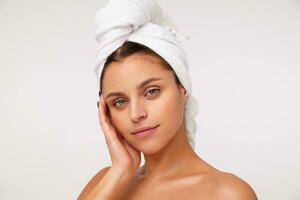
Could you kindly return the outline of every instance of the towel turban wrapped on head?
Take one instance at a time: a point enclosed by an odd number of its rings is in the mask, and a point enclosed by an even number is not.
[[[189,73],[189,69],[185,53],[183,47],[180,42],[189,38],[181,33],[167,15],[156,3],[154,0],[110,0],[106,6],[98,10],[95,17],[96,33],[95,37],[98,43],[95,64],[95,71],[99,85],[100,86],[100,79],[103,68],[107,58],[109,56],[127,41],[135,42],[146,46],[164,58],[173,69],[181,83],[188,93],[188,99],[185,108],[185,123],[187,130],[187,134],[190,145],[194,150],[195,144],[194,140],[197,127],[195,117],[198,112],[198,101],[192,95],[192,87]]]

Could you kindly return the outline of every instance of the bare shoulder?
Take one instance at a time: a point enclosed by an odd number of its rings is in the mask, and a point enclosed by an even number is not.
[[[98,172],[97,172],[87,184],[83,190],[80,194],[78,198],[78,200],[82,199],[83,197],[87,195],[104,176],[106,173],[110,168],[110,166],[108,166],[103,168]]]
[[[231,173],[225,172],[218,172],[213,175],[215,180],[213,185],[214,185],[212,189],[213,189],[215,196],[216,194],[216,199],[229,200],[257,200],[257,197],[254,191],[249,184],[239,177]]]
[[[93,186],[103,178],[103,177],[110,168],[110,166],[108,166],[103,168],[98,172],[96,173],[88,183],[86,187]]]

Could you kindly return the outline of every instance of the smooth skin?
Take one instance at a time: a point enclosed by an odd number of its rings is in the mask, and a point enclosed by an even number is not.
[[[110,154],[112,165],[101,169],[90,181],[81,193],[78,200],[148,200],[152,199],[193,200],[257,200],[256,194],[249,184],[234,174],[220,171],[207,163],[197,155],[188,142],[186,128],[184,122],[184,106],[189,96],[183,87],[176,84],[172,71],[164,69],[159,59],[149,55],[135,54],[126,58],[121,62],[114,62],[110,64],[103,78],[102,95],[99,102],[99,119]],[[146,126],[154,126],[159,125],[153,134],[144,138],[138,138],[131,133],[138,128]],[[138,88],[141,83],[153,77],[161,79],[150,82]],[[122,92],[116,96],[107,97],[112,92]],[[142,153],[145,159],[145,164],[140,166]]]

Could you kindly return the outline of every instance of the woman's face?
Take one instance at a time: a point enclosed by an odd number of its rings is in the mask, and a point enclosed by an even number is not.
[[[109,110],[111,122],[120,134],[134,147],[138,150],[146,154],[155,153],[164,147],[175,135],[184,122],[184,105],[187,99],[187,94],[184,88],[176,84],[173,72],[164,68],[157,57],[146,55],[139,55],[135,54],[126,58],[121,62],[114,62],[110,63],[104,75],[102,82],[102,93]],[[148,126],[152,127],[158,125],[154,133],[146,137],[138,137],[132,133],[137,129]],[[155,78],[155,80],[141,85],[144,81]],[[114,95],[108,95],[112,93],[119,93]]]

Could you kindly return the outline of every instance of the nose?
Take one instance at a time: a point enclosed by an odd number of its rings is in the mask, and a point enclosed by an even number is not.
[[[144,107],[143,102],[137,101],[131,101],[130,110],[130,117],[132,121],[137,122],[138,122],[143,119],[147,117],[147,112],[145,106]]]

